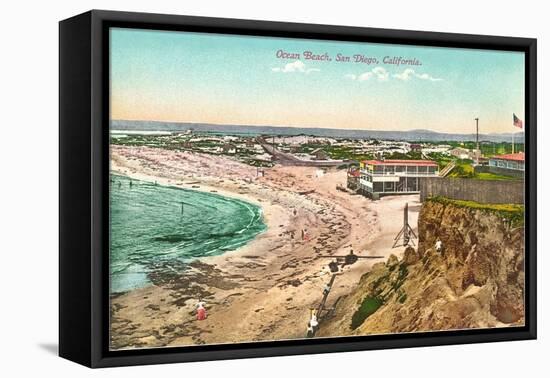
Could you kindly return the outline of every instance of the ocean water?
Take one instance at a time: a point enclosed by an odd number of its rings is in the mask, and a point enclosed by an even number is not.
[[[147,285],[150,281],[147,275],[160,266],[170,266],[170,262],[181,264],[206,256],[218,255],[242,246],[266,229],[260,207],[241,200],[221,196],[216,194],[159,185],[153,183],[135,180],[123,176],[111,175],[110,212],[110,265],[111,293],[117,293]]]

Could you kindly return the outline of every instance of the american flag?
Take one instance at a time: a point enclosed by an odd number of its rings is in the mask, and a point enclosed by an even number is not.
[[[516,127],[523,129],[523,121],[518,118],[514,113],[513,116],[513,125]]]

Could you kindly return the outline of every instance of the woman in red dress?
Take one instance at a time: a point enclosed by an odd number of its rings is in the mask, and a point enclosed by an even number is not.
[[[205,320],[207,317],[207,313],[202,303],[199,303],[198,307],[197,308],[197,320]]]

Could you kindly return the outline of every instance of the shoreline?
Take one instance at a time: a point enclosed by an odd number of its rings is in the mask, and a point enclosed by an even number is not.
[[[376,262],[385,261],[390,254],[400,255],[401,250],[386,248],[400,227],[394,220],[378,216],[378,212],[386,214],[402,214],[403,198],[387,199],[375,203],[363,197],[339,192],[334,185],[345,178],[345,171],[331,170],[319,178],[314,167],[276,167],[267,169],[265,177],[255,177],[256,169],[223,157],[177,152],[151,148],[113,146],[110,171],[136,178],[190,190],[198,190],[238,199],[260,206],[267,229],[240,248],[215,256],[201,257],[188,268],[174,273],[164,272],[153,277],[152,285],[116,296],[111,302],[112,322],[111,332],[113,349],[249,342],[304,338],[310,309],[318,304],[323,289],[330,277],[326,267],[330,260],[322,256],[347,254],[351,248],[361,255],[385,255],[381,260],[361,260],[339,275],[328,300],[329,305],[353,290],[361,277]],[[200,322],[194,320],[194,305],[200,298],[207,302],[208,320]],[[309,241],[300,240],[301,229],[308,229]],[[313,190],[311,194],[299,194]]]
[[[251,243],[260,235],[264,233],[268,230],[269,226],[266,221],[265,216],[265,209],[260,202],[254,201],[243,195],[239,195],[226,191],[220,193],[212,187],[207,186],[199,188],[192,188],[184,187],[184,185],[190,185],[189,183],[173,184],[164,179],[148,175],[141,175],[136,173],[130,174],[114,170],[110,172],[111,178],[124,178],[129,180],[133,180],[153,186],[159,185],[164,188],[179,190],[183,192],[195,192],[202,193],[218,197],[230,201],[237,201],[251,207],[255,207],[259,213],[261,218],[262,230],[253,235],[253,237],[244,242],[244,244],[233,248],[221,249],[216,254],[206,254],[202,256],[192,256],[179,258],[178,260],[185,263],[189,263],[195,261],[201,261],[210,257],[214,257],[224,255],[236,251],[245,246]],[[110,295],[117,294],[121,294],[148,286],[153,283],[149,280],[143,284],[135,286],[129,289],[114,291],[110,291]]]
[[[177,182],[162,176],[155,176],[136,172],[130,173],[126,171],[122,171],[121,167],[111,168],[111,172],[141,181],[152,182],[156,182],[161,185],[178,189],[196,191],[220,196],[243,201],[261,208],[263,221],[267,229],[258,234],[244,245],[215,256],[203,256],[196,259],[199,260],[219,260],[218,257],[226,255],[242,253],[248,251],[240,251],[243,249],[253,249],[254,245],[258,238],[267,233],[272,232],[277,228],[278,224],[272,215],[283,210],[274,208],[278,205],[272,205],[264,201],[260,201],[253,197],[247,195],[202,183],[198,184],[194,181],[190,183],[184,179]],[[220,261],[204,261],[208,263],[220,263]],[[197,188],[187,186],[200,186]]]

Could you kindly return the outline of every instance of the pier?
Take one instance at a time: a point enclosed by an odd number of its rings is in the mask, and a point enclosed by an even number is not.
[[[276,161],[283,165],[292,166],[301,166],[324,167],[336,167],[340,166],[344,164],[352,164],[348,161],[338,160],[328,160],[324,161],[320,160],[306,160],[300,159],[292,154],[281,151],[274,146],[274,144],[269,144],[263,137],[257,137],[258,142],[266,152],[272,156]]]

